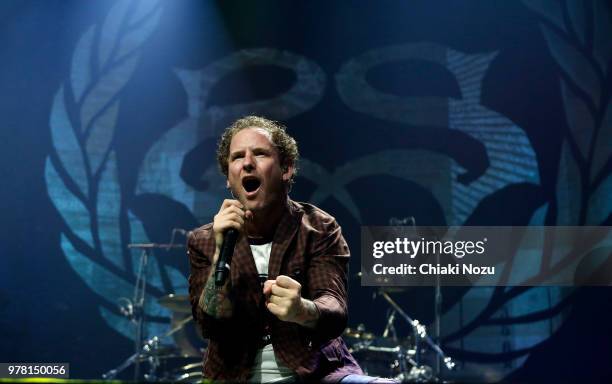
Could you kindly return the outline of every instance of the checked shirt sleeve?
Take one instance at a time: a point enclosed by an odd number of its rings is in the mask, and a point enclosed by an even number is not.
[[[211,260],[214,254],[215,248],[215,241],[212,232],[212,224],[208,224],[190,233],[187,242],[187,251],[190,263],[189,290],[189,297],[194,319],[201,328],[203,337],[211,339],[223,335],[224,324],[219,320],[212,317],[204,312],[199,305],[199,300],[209,275],[212,265]]]
[[[311,251],[308,273],[309,288],[313,301],[319,312],[320,316],[314,331],[317,336],[324,340],[332,339],[341,335],[347,325],[347,271],[350,254],[348,246],[341,232],[341,228],[331,216],[326,216],[318,226],[320,229]]]

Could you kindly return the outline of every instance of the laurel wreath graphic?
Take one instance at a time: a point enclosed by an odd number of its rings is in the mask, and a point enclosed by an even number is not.
[[[88,28],[77,42],[70,66],[70,74],[55,94],[50,120],[53,149],[46,161],[45,175],[49,196],[65,223],[61,237],[61,247],[69,264],[93,291],[106,300],[107,305],[99,306],[100,313],[110,326],[126,337],[133,338],[133,329],[128,320],[115,314],[114,305],[118,297],[130,297],[133,291],[134,267],[130,256],[120,239],[120,208],[117,199],[120,193],[113,140],[120,103],[121,92],[138,64],[143,43],[149,38],[159,22],[162,8],[156,1],[118,1],[113,5],[103,21]],[[147,316],[167,317],[167,313],[151,297],[147,297]],[[143,238],[144,232],[135,219],[131,218],[133,236]],[[160,323],[152,323],[150,331],[155,331]]]
[[[578,1],[544,1],[524,0],[525,4],[539,16],[540,26],[551,54],[559,69],[562,95],[569,130],[566,134],[562,155],[562,164],[567,164],[567,172],[559,174],[557,191],[559,203],[563,201],[574,201],[579,203],[561,215],[558,225],[599,225],[610,222],[610,212],[601,208],[612,192],[612,180],[609,176],[612,171],[612,107],[610,90],[605,88],[610,75],[612,48],[608,38],[612,33],[612,13],[606,2],[600,1],[585,3]],[[571,189],[566,186],[573,183],[580,187]]]
[[[534,214],[531,224],[544,225],[611,225],[610,212],[601,208],[607,207],[606,197],[612,194],[611,162],[612,144],[612,108],[609,91],[605,90],[604,85],[609,75],[612,53],[612,48],[606,37],[612,33],[612,18],[604,2],[585,3],[576,1],[523,0],[526,5],[539,16],[540,25],[552,56],[560,69],[562,95],[569,129],[562,152],[557,185],[557,223],[547,222],[545,218],[550,207],[548,203]],[[553,333],[563,320],[558,316],[571,305],[575,291],[562,291],[550,288],[531,288],[524,286],[505,289],[501,286],[491,289],[489,302],[466,325],[444,337],[443,342],[452,343],[484,326],[517,327],[528,325],[532,329],[537,326],[549,326]],[[522,346],[507,349],[507,353],[487,354],[475,351],[466,351],[468,360],[506,361],[510,358],[523,360],[542,340],[533,338]],[[542,277],[578,261],[579,254],[570,252],[554,264],[546,263],[546,250],[542,250],[542,268],[526,282]],[[550,302],[549,308],[523,307],[519,299],[533,296],[531,302]],[[449,353],[463,354],[460,349],[449,348]],[[511,314],[506,307],[511,301],[515,309]],[[563,202],[580,202],[575,206],[566,207]],[[590,17],[593,21],[593,28],[589,28],[587,21]],[[477,290],[471,289],[466,296]],[[598,267],[593,264],[592,271]]]

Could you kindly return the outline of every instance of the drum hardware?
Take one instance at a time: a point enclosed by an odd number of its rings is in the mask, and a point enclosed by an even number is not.
[[[347,328],[343,335],[349,346],[349,351],[359,362],[365,373],[372,376],[391,377],[396,377],[407,370],[406,364],[414,365],[414,361],[415,351],[412,345],[413,340],[409,339],[398,340],[396,337],[383,337],[375,336],[373,333],[367,332],[363,324],[359,324],[356,328]]]
[[[120,366],[107,372],[102,375],[102,379],[113,379],[121,372],[130,366],[142,363],[148,363],[148,371],[143,375],[145,380],[153,382],[158,381],[186,381],[190,378],[198,379],[196,372],[186,372],[191,375],[180,380],[175,380],[177,377],[176,369],[182,372],[192,370],[197,368],[201,376],[201,354],[196,355],[185,354],[177,347],[173,345],[161,345],[160,339],[172,336],[184,328],[185,325],[192,321],[193,317],[189,316],[177,322],[177,325],[162,335],[162,337],[154,336],[144,342],[142,348],[136,353],[127,358]],[[169,359],[178,359],[178,368],[173,368],[173,372],[167,367]],[[195,359],[199,362],[185,365],[185,361]]]
[[[436,279],[434,311],[435,315],[434,326],[434,334],[436,342],[428,335],[426,327],[417,320],[411,318],[388,294],[392,292],[405,293],[406,287],[383,287],[373,294],[373,299],[379,296],[383,297],[390,307],[386,316],[386,324],[381,337],[363,337],[364,334],[374,335],[366,332],[363,325],[358,326],[356,330],[348,328],[344,335],[349,344],[349,350],[359,362],[368,375],[391,377],[402,382],[434,382],[439,380],[441,361],[448,370],[455,369],[455,362],[443,352],[439,345],[440,335],[440,320],[442,297],[440,280]],[[395,325],[397,315],[402,318],[409,324],[413,339],[407,343],[398,338]],[[431,366],[422,364],[421,359],[425,349],[431,349],[435,354],[435,372]],[[401,221],[395,220],[389,225],[405,225],[409,224],[415,227],[415,220],[412,216]],[[427,236],[440,237],[432,230],[428,230]],[[361,272],[354,277],[361,278]],[[435,258],[439,259],[440,255],[438,253]]]
[[[160,348],[159,342],[159,338],[156,336],[145,341],[141,349],[129,357],[117,367],[108,371],[102,375],[102,378],[107,380],[115,378],[118,374],[132,365],[139,366],[141,362],[147,362],[150,366],[149,372],[143,376],[149,381],[154,381],[155,373],[156,370],[159,365],[159,356],[164,349]]]
[[[441,279],[439,274],[436,273],[434,289],[434,332],[433,332],[435,343],[427,336],[424,326],[422,329],[423,334],[422,338],[427,338],[427,343],[436,344],[437,347],[440,342],[440,332],[442,305],[443,300],[441,286]],[[446,232],[445,228],[442,233],[438,227],[438,229],[428,226],[422,226],[417,228],[416,219],[413,215],[399,220],[393,217],[389,221],[389,225],[398,225],[405,226],[409,225],[414,229],[415,229],[419,236],[435,240],[440,240]],[[441,358],[444,358],[440,348],[438,347],[435,364],[435,372],[436,376],[440,375]],[[435,263],[440,266],[440,259],[441,255],[438,250],[435,254]],[[414,328],[418,327],[418,323],[412,327]],[[386,299],[390,299],[387,294]],[[419,332],[415,332],[415,334],[419,334]]]
[[[144,323],[146,287],[147,268],[149,253],[154,247],[143,244],[129,244],[127,248],[141,249],[139,264],[136,281],[134,289],[134,297],[132,301],[133,311],[133,317],[132,321],[136,323],[136,336],[134,340],[135,346],[135,355],[138,356],[138,352],[141,347],[144,336]],[[135,359],[134,366],[134,381],[137,381],[140,375],[140,359]]]
[[[392,309],[388,314],[387,323],[383,332],[383,337],[388,337],[389,332],[391,332],[393,336],[392,336],[394,340],[397,340],[397,334],[394,325],[395,315],[396,311]]]
[[[405,320],[411,327],[414,335],[414,359],[410,358],[401,348],[398,351],[398,357],[400,373],[396,378],[402,381],[421,382],[429,382],[437,380],[433,375],[433,371],[431,367],[420,364],[421,352],[422,347],[421,344],[424,343],[436,353],[436,357],[442,361],[447,369],[452,370],[455,366],[454,361],[444,353],[438,344],[437,344],[428,336],[426,327],[417,320],[412,318],[404,312],[401,308],[389,295],[385,290],[381,289],[379,293],[391,307],[394,310],[388,315],[387,328],[391,327],[394,321],[391,317],[397,314]],[[409,371],[405,362],[409,362],[412,366]]]
[[[130,366],[134,366],[134,381],[140,381],[140,363],[147,363],[149,369],[143,376],[146,381],[168,380],[170,376],[167,369],[160,372],[160,366],[165,365],[168,360],[177,358],[181,361],[180,365],[184,366],[184,359],[194,357],[189,355],[185,355],[175,346],[160,345],[160,337],[154,336],[145,340],[144,327],[145,315],[145,304],[148,260],[155,249],[163,249],[167,251],[173,248],[184,248],[184,245],[174,243],[176,232],[187,236],[188,232],[184,230],[175,228],[172,232],[172,239],[170,243],[166,244],[146,243],[128,244],[128,248],[141,250],[134,291],[133,298],[129,299],[124,297],[118,299],[119,309],[122,315],[128,318],[136,327],[136,334],[134,340],[135,352],[115,368],[108,371],[102,375],[102,379],[112,379]],[[161,337],[168,337],[174,335],[192,320],[189,302],[186,296],[171,294],[160,298],[160,304],[176,313],[188,314],[190,315],[173,323],[173,327]]]
[[[440,375],[441,360],[447,369],[451,370],[456,366],[451,358],[445,355],[439,345],[440,341],[440,333],[442,298],[440,275],[436,275],[434,298],[434,332],[435,342],[428,336],[426,327],[417,320],[409,317],[396,302],[392,300],[388,293],[392,292],[403,291],[402,287],[387,287],[379,290],[378,294],[383,297],[390,306],[391,310],[387,317],[387,323],[382,337],[386,337],[390,331],[396,341],[397,337],[394,326],[396,312],[411,326],[414,336],[414,360],[407,356],[407,360],[412,366],[409,372],[406,371],[405,356],[402,356],[402,350],[398,351],[398,357],[401,373],[396,378],[402,381],[414,381],[419,382],[436,380]],[[415,217],[411,216],[399,219],[392,217],[389,221],[389,226],[410,226],[424,237],[438,239],[445,235],[432,227],[421,227],[417,229]],[[426,343],[436,354],[434,378],[432,367],[420,365],[422,342]],[[435,252],[436,264],[440,264],[440,252]]]

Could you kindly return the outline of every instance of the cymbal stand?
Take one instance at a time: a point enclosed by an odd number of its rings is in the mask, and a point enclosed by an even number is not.
[[[442,303],[441,279],[439,274],[436,274],[435,282],[434,315],[434,334],[436,345],[440,345],[440,334]],[[435,372],[436,376],[440,376],[441,360],[440,361],[441,355],[437,353],[436,359]],[[435,257],[436,255],[436,265],[440,265],[440,252],[437,251]],[[437,236],[435,240],[439,240]]]
[[[397,335],[394,323],[396,312],[393,308],[388,312],[387,319],[387,323],[382,336],[384,338],[388,337],[389,332],[391,332],[392,336],[394,342],[397,342]]]
[[[150,248],[140,248],[141,250],[138,270],[135,284],[133,301],[134,305],[136,326],[135,348],[136,354],[140,350],[144,336],[145,307],[146,303],[146,287],[147,267],[149,252]],[[134,372],[134,381],[138,381],[140,373],[140,359],[137,359],[135,363]]]
[[[111,379],[131,365],[134,364],[134,382],[139,381],[140,371],[140,361],[144,351],[149,351],[145,348],[150,348],[157,345],[157,337],[147,341],[144,346],[142,343],[144,336],[144,330],[146,295],[146,280],[149,251],[154,248],[152,244],[129,244],[127,248],[132,248],[141,249],[139,263],[132,301],[126,298],[120,298],[119,301],[124,301],[128,304],[120,308],[121,312],[133,323],[136,325],[136,332],[134,340],[134,344],[135,352],[116,368],[110,370],[101,376],[105,379]]]

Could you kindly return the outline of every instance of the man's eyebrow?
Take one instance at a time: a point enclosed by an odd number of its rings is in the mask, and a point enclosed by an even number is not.
[[[245,152],[242,148],[241,150],[237,150],[233,152],[230,153],[230,158],[231,158],[237,155],[241,154]]]
[[[252,152],[260,152],[266,153],[268,154],[272,152],[271,148],[256,146],[258,147],[254,147],[250,148]],[[241,149],[233,152],[230,152],[229,157],[232,160],[235,156],[244,154],[246,150],[245,149]]]

